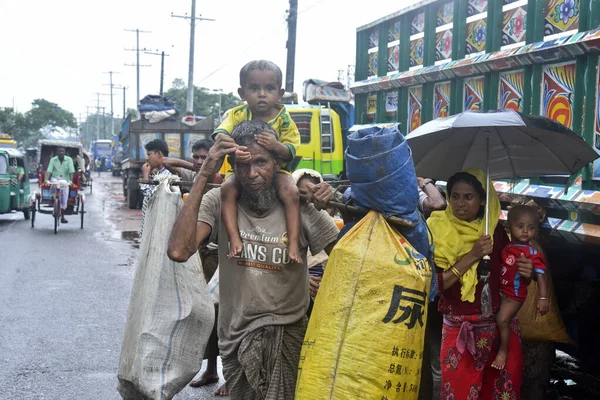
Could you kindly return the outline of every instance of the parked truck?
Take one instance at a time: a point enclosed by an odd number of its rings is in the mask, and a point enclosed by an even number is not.
[[[542,115],[556,120],[580,134],[588,144],[600,150],[600,91],[598,87],[600,34],[600,2],[592,0],[426,0],[357,28],[356,81],[351,88],[355,98],[355,124],[397,124],[404,134],[433,119],[468,110],[511,109],[525,113]],[[597,310],[600,292],[600,162],[598,159],[575,176],[544,176],[537,179],[495,183],[505,210],[509,202],[520,196],[533,200],[546,209],[548,220],[543,227],[543,241],[562,315],[574,344],[557,346],[577,358],[580,369],[561,370],[554,364],[554,377],[572,379],[580,394],[572,398],[598,398],[600,391],[598,372],[600,319]],[[555,356],[542,352],[535,355],[537,368],[527,362],[526,371],[539,374],[537,380],[527,380],[527,392],[538,391],[536,398],[542,398],[548,375],[543,366]]]
[[[143,119],[132,122],[129,115],[123,123],[119,139],[122,145],[123,157],[121,164],[123,183],[123,192],[127,199],[129,208],[134,209],[140,207],[142,199],[139,192],[139,180],[141,173],[141,166],[147,161],[146,152],[144,146],[150,141],[156,139],[162,139],[166,141],[169,147],[169,157],[184,159],[191,161],[191,149],[195,142],[199,140],[208,139],[214,130],[214,121],[212,117],[206,118],[197,122],[192,126],[187,125],[178,120],[165,120],[155,123],[151,123]]]

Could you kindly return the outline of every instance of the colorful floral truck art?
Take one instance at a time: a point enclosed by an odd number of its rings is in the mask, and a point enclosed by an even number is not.
[[[470,110],[511,109],[525,113],[542,115],[554,119],[575,131],[600,152],[600,94],[599,86],[600,2],[592,0],[426,0],[357,28],[356,80],[351,89],[355,97],[355,124],[397,124],[405,135],[430,120]],[[548,217],[543,234],[563,318],[576,346],[562,347],[591,369],[594,361],[600,354],[600,342],[595,339],[600,323],[588,313],[598,303],[594,301],[600,293],[600,161],[596,160],[573,177],[552,176],[520,181],[495,183],[505,210],[509,202],[523,197],[545,207]],[[389,108],[390,97],[395,98],[396,110]]]

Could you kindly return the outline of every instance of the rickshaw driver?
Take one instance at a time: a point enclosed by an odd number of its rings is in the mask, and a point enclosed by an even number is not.
[[[47,181],[56,182],[60,179],[63,179],[72,182],[72,176],[75,171],[72,158],[66,155],[66,151],[64,147],[57,147],[57,155],[51,158],[47,170]],[[69,189],[67,188],[57,188],[54,184],[51,191],[59,190],[59,194],[61,214],[61,223],[68,223],[64,215],[67,204]]]

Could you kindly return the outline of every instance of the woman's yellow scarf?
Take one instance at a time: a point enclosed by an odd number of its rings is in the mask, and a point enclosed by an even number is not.
[[[462,221],[453,214],[450,205],[445,210],[433,212],[427,222],[431,231],[435,248],[434,255],[434,260],[437,267],[446,270],[453,266],[472,249],[476,241],[485,234],[485,220],[481,218],[471,222]],[[465,273],[460,280],[462,285],[461,292],[461,300],[474,303],[477,281],[478,283],[477,268],[478,263],[474,263]],[[498,222],[501,208],[498,196],[490,180],[489,209],[489,233],[492,237]],[[480,170],[466,170],[466,172],[474,176],[482,185],[485,191],[486,185],[486,177],[484,172]]]

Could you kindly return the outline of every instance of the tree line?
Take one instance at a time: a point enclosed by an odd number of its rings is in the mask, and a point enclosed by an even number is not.
[[[70,135],[76,136],[77,122],[72,113],[62,108],[56,104],[44,99],[37,99],[32,102],[32,108],[28,111],[24,113],[19,112],[11,108],[0,108],[0,133],[10,134],[20,147],[26,148],[35,145],[39,139],[46,137],[56,131],[60,129]]]

